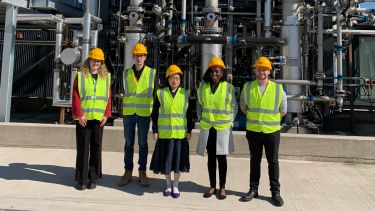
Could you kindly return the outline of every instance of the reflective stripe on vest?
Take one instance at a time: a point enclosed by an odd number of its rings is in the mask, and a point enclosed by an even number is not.
[[[280,130],[280,122],[281,118],[280,114],[279,109],[281,102],[282,94],[283,90],[281,85],[270,81],[262,95],[257,81],[245,83],[243,90],[244,90],[245,102],[248,108],[246,115],[247,121],[246,125],[246,129],[250,131],[268,133],[272,133]]]
[[[160,103],[159,113],[158,120],[158,132],[159,138],[166,139],[181,139],[186,138],[187,126],[187,122],[186,115],[189,99],[189,92],[186,90],[180,87],[177,91],[176,95],[173,98],[170,92],[169,87],[157,90],[157,96]]]
[[[155,69],[151,69],[150,67],[145,66],[141,75],[138,81],[136,81],[133,68],[128,69],[124,72],[123,77],[124,94],[122,106],[122,111],[123,115],[131,115],[136,114],[140,116],[144,116],[146,117],[151,115],[153,103],[153,95],[155,75],[156,73]]]
[[[200,120],[200,125],[203,130],[209,130],[212,126],[217,130],[223,130],[229,128],[231,124],[231,101],[234,96],[232,96],[233,86],[226,82],[220,82],[214,94],[212,91],[209,83],[202,82],[198,90],[198,100],[202,107],[202,116]]]
[[[110,90],[110,83],[111,77],[110,73],[107,73],[107,77],[105,79],[99,75],[96,81],[90,74],[86,76],[80,72],[77,72],[78,86],[82,110],[85,117],[89,120],[97,120],[101,121],[104,115],[108,102]]]

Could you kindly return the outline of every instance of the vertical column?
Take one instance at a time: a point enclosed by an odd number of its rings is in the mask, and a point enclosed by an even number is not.
[[[10,112],[12,92],[13,75],[14,63],[15,37],[16,31],[16,23],[17,25],[16,17],[18,12],[18,8],[13,5],[8,5],[6,8],[6,15],[4,33],[3,53],[2,62],[0,92],[0,122],[10,122]]]

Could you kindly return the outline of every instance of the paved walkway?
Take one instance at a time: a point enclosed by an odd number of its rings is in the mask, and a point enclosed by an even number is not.
[[[183,195],[178,199],[168,198],[161,196],[165,183],[162,176],[148,173],[151,178],[151,187],[145,189],[134,182],[123,188],[117,187],[115,183],[122,171],[122,153],[110,152],[103,152],[103,177],[98,186],[95,190],[78,191],[73,188],[74,178],[75,150],[28,148],[14,148],[0,147],[0,210],[142,210],[180,210],[299,210],[375,210],[375,165],[362,165],[338,163],[280,160],[281,174],[281,192],[285,202],[284,206],[280,208],[274,207],[271,203],[268,182],[266,160],[262,161],[262,178],[259,190],[260,197],[250,202],[245,203],[237,201],[241,195],[248,190],[249,176],[249,160],[245,158],[229,158],[228,163],[227,191],[228,199],[221,201],[215,198],[204,199],[201,194],[207,190],[208,180],[206,165],[206,157],[191,156],[191,172],[181,176],[180,189]],[[138,180],[134,174],[133,181]]]

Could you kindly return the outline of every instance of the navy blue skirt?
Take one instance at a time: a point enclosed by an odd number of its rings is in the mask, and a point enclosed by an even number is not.
[[[185,139],[158,139],[155,146],[151,161],[150,168],[154,173],[168,174],[172,171],[176,173],[183,172],[189,172],[190,167],[189,154],[189,142]]]

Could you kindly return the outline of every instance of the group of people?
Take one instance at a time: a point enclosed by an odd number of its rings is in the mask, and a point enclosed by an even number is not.
[[[181,86],[183,71],[176,65],[169,66],[165,75],[169,85],[160,89],[155,70],[145,65],[147,54],[147,49],[142,43],[137,43],[132,50],[134,65],[123,72],[123,79],[124,95],[122,101],[122,109],[125,141],[124,152],[124,173],[117,182],[117,186],[124,186],[132,181],[135,132],[137,132],[139,150],[138,167],[139,176],[138,180],[141,186],[148,187],[150,183],[146,173],[147,167],[148,147],[147,138],[151,119],[153,138],[156,142],[151,160],[150,169],[155,173],[165,174],[166,187],[162,195],[176,198],[180,197],[179,183],[181,172],[189,172],[190,168],[189,157],[189,142],[194,125],[190,92]],[[241,197],[240,201],[249,201],[258,196],[258,189],[260,177],[260,165],[264,147],[268,164],[269,177],[273,202],[277,206],[282,206],[284,202],[280,195],[278,151],[280,140],[280,121],[282,116],[286,114],[286,95],[281,85],[269,80],[269,76],[272,69],[270,59],[262,56],[257,59],[254,65],[256,80],[246,83],[241,91],[240,106],[241,111],[246,114],[246,135],[250,151],[250,191]],[[96,188],[98,178],[102,178],[101,155],[103,128],[107,120],[111,115],[111,76],[104,65],[104,54],[101,49],[95,48],[89,52],[88,58],[84,63],[82,69],[77,75],[73,88],[72,105],[73,117],[76,121],[76,133],[77,153],[75,178],[76,182],[75,188],[79,190]],[[220,57],[214,57],[208,62],[208,67],[197,90],[197,101],[196,112],[200,127],[200,131],[196,153],[203,156],[207,152],[207,165],[209,177],[209,188],[202,196],[208,198],[216,194],[218,199],[224,200],[227,196],[225,189],[227,170],[227,155],[234,151],[232,129],[238,108],[233,85],[227,82],[227,74],[224,63]],[[217,190],[216,178],[217,166],[219,174],[219,189]]]

